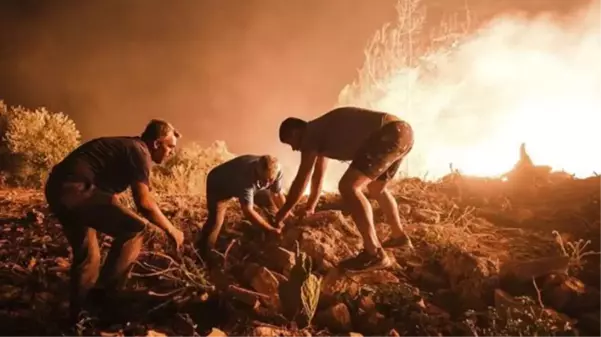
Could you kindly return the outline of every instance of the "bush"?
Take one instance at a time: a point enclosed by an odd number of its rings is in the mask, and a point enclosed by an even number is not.
[[[202,147],[196,143],[192,143],[177,150],[175,154],[167,162],[162,165],[154,167],[152,177],[152,186],[156,193],[160,195],[187,195],[191,194],[204,195],[206,182],[206,176],[212,168],[234,157],[234,155],[228,151],[227,147],[223,141],[217,141],[208,147]]]
[[[80,134],[72,120],[63,113],[53,113],[42,107],[34,110],[29,110],[22,107],[8,107],[0,100],[0,169],[5,174],[7,183],[14,185],[30,187],[41,187],[50,169],[70,152],[80,144]]]

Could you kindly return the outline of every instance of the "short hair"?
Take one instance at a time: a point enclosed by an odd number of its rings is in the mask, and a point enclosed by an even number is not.
[[[141,136],[142,139],[146,141],[154,141],[162,138],[167,136],[171,131],[177,139],[182,136],[181,133],[176,130],[173,125],[164,120],[156,119],[152,119],[147,125]]]
[[[278,159],[274,156],[268,155],[264,155],[260,157],[259,164],[260,171],[262,172],[263,176],[271,180],[276,178],[280,172],[281,168]]]
[[[294,117],[289,117],[282,122],[279,129],[279,136],[280,142],[284,142],[284,140],[293,130],[302,129],[307,126],[307,122],[301,119]]]

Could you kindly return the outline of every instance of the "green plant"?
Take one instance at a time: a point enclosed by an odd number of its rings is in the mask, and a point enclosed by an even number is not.
[[[70,152],[80,144],[80,134],[74,122],[66,115],[62,113],[53,113],[42,107],[35,110],[29,110],[23,107],[8,107],[0,100],[0,154],[1,170],[7,173],[7,182],[9,183],[31,187],[41,187],[50,169]]]
[[[316,311],[319,298],[321,283],[322,279],[312,274],[312,259],[305,253],[300,251],[299,245],[297,240],[296,245],[296,261],[290,272],[290,277],[288,281],[281,283],[278,290],[282,306],[283,314],[289,319],[295,322],[300,329],[309,325]]]

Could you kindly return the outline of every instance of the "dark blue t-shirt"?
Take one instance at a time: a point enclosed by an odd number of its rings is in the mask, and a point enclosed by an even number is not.
[[[63,181],[77,181],[93,184],[99,189],[111,193],[120,193],[136,182],[141,182],[150,186],[150,178],[152,162],[150,153],[145,143],[138,137],[127,137],[103,137],[91,140],[81,145],[54,167],[51,175],[56,179]]]
[[[261,186],[254,176],[253,169],[262,156],[252,155],[241,155],[217,166],[210,171],[207,177],[207,199],[211,201],[220,201],[234,197],[238,198],[241,204],[248,204],[254,202],[254,194],[258,191],[267,189],[274,193],[281,193],[282,185],[282,171],[278,172],[276,180],[269,186]]]

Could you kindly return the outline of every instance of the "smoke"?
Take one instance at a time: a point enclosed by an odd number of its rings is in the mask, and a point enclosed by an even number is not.
[[[86,139],[107,135],[135,134],[141,131],[149,118],[165,118],[181,129],[185,141],[197,141],[206,144],[223,139],[235,153],[287,152],[278,146],[277,127],[281,119],[291,115],[306,117],[325,111],[335,104],[337,89],[352,77],[354,67],[361,61],[364,42],[382,21],[390,19],[391,0],[374,4],[359,0],[314,0],[291,2],[274,0],[180,1],[133,0],[127,2],[109,1],[39,2],[12,6],[13,15],[8,14],[7,3],[3,2],[0,38],[11,43],[0,61],[0,67],[7,80],[0,88],[0,98],[30,107],[45,106],[54,111],[63,111],[73,118]]]
[[[601,169],[601,158],[590,150],[597,139],[596,133],[601,117],[601,61],[599,2],[595,3],[565,19],[545,13],[531,19],[514,15],[497,17],[477,31],[464,38],[462,43],[449,54],[440,52],[430,56],[431,66],[412,69],[395,69],[385,81],[383,94],[376,99],[368,99],[361,104],[394,113],[410,122],[415,130],[415,146],[405,162],[404,170],[410,175],[437,178],[449,173],[449,164],[467,174],[485,176],[498,175],[510,170],[518,158],[520,145],[523,141],[535,164],[549,165],[556,170],[563,169],[578,176],[588,176]],[[365,97],[373,97],[364,92]]]

